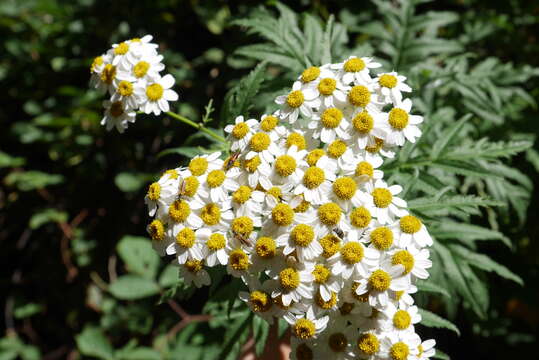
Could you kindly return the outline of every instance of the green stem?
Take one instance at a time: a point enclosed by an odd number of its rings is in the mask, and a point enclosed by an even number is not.
[[[173,118],[193,127],[194,128],[203,132],[207,134],[213,138],[223,143],[227,143],[227,140],[223,137],[217,134],[209,129],[205,127],[203,123],[196,123],[193,121],[185,117],[170,111],[169,110],[166,114]]]

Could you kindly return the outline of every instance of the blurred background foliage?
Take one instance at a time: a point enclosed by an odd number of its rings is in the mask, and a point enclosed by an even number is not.
[[[238,290],[238,283],[217,273],[214,287],[195,291],[177,282],[177,270],[155,256],[145,232],[147,218],[143,201],[146,185],[165,169],[184,164],[191,155],[219,147],[208,138],[171,119],[140,116],[123,137],[100,126],[102,97],[87,88],[91,60],[117,41],[149,33],[153,34],[177,83],[179,113],[219,129],[237,113],[262,114],[268,104],[307,64],[342,60],[350,54],[381,57],[385,70],[395,69],[409,77],[418,109],[426,116],[425,135],[417,146],[404,148],[397,160],[385,166],[392,180],[404,184],[412,209],[426,221],[438,242],[433,252],[433,275],[417,299],[422,307],[451,320],[461,332],[421,327],[422,337],[436,337],[440,349],[455,359],[504,359],[514,354],[532,354],[538,341],[539,297],[538,192],[539,153],[536,99],[539,94],[539,4],[531,1],[446,0],[431,2],[298,1],[292,7],[296,14],[274,2],[170,0],[136,1],[73,0],[4,0],[0,2],[0,79],[3,95],[0,99],[0,185],[1,299],[4,332],[0,341],[0,359],[180,359],[234,358],[252,329],[260,354],[269,329],[228,299]],[[456,329],[429,313],[426,324]],[[245,98],[255,105],[249,109],[237,99]],[[247,76],[261,59],[268,62]]]

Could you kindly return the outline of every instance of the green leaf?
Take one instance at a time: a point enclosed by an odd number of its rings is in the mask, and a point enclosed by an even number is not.
[[[447,197],[441,199],[435,198],[417,198],[408,202],[408,208],[411,210],[415,210],[420,211],[453,208],[461,208],[459,209],[496,206],[500,206],[505,205],[500,202],[471,195],[466,196],[460,195],[453,196]]]
[[[443,328],[448,329],[454,332],[460,336],[460,332],[458,328],[452,323],[436,314],[424,309],[419,308],[419,314],[421,315],[422,319],[420,323],[421,324],[428,327]]]
[[[418,281],[416,285],[420,291],[425,292],[437,293],[445,296],[449,298],[451,297],[448,291],[444,288],[432,282],[426,281]]]
[[[160,289],[157,283],[152,280],[142,277],[134,275],[125,275],[120,277],[114,282],[110,284],[109,289],[110,293],[119,299],[126,300],[134,300],[156,295]]]
[[[0,168],[11,167],[16,167],[23,166],[26,162],[24,158],[20,157],[14,157],[4,152],[0,151]]]
[[[433,358],[437,359],[446,360],[450,360],[450,357],[448,355],[441,351],[437,349],[435,349],[435,355],[433,355]]]
[[[167,155],[174,154],[178,154],[183,156],[187,158],[191,158],[200,155],[201,151],[200,148],[196,147],[175,147],[177,148],[173,148],[167,149],[158,153],[157,157],[159,158]]]
[[[92,356],[101,359],[113,359],[113,349],[110,343],[103,333],[101,329],[91,326],[87,326],[83,329],[82,333],[78,334],[75,338],[78,348],[81,354],[88,356]]]
[[[126,265],[129,272],[137,274],[150,279],[155,278],[160,260],[158,256],[152,247],[151,241],[144,237],[128,236],[124,236],[117,245],[117,250],[119,255]]]
[[[151,348],[145,347],[135,347],[137,348],[123,349],[117,351],[115,355],[115,359],[122,360],[162,360],[161,354],[157,351]]]
[[[22,191],[29,191],[37,189],[41,189],[48,186],[60,184],[64,181],[64,177],[62,175],[50,174],[39,171],[25,171],[23,172],[12,172],[6,176],[5,181],[6,185],[11,186],[17,186],[18,189]]]
[[[326,24],[323,40],[322,47],[322,53],[321,62],[322,64],[331,63],[331,49],[332,41],[331,43],[334,21],[334,16],[330,15]]]
[[[463,242],[470,241],[472,242],[478,240],[500,240],[511,249],[512,246],[511,240],[502,233],[498,231],[471,224],[461,223],[450,221],[444,221],[429,228],[431,235],[437,239],[456,239]]]
[[[148,179],[148,176],[144,174],[132,173],[123,172],[116,175],[114,181],[116,185],[121,191],[126,192],[134,192],[140,189],[145,183]]]
[[[270,325],[265,320],[258,316],[254,315],[252,324],[253,328],[253,335],[255,342],[255,347],[256,355],[259,356],[261,355],[263,351],[268,337]]]
[[[14,311],[14,317],[18,319],[21,319],[33,316],[34,315],[43,311],[44,310],[44,306],[40,304],[34,303],[30,303],[17,307]]]
[[[179,280],[179,269],[177,266],[171,265],[167,265],[163,271],[162,271],[158,281],[160,286],[164,288],[167,288],[175,285],[178,284]],[[212,284],[214,280],[212,278]]]
[[[249,332],[250,327],[248,325],[251,320],[253,313],[247,309],[244,309],[241,313],[226,329],[224,341],[222,345],[222,349],[217,359],[221,359],[236,358],[241,348],[242,343],[239,338],[245,337]]]
[[[34,214],[32,216],[29,221],[29,227],[32,229],[36,229],[45,224],[51,222],[63,223],[67,221],[68,215],[66,212],[57,210],[52,208],[48,208]]]

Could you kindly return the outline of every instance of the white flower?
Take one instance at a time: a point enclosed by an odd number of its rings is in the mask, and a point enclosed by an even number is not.
[[[278,185],[287,182],[297,183],[303,178],[303,170],[307,165],[305,158],[307,151],[305,150],[300,150],[294,145],[282,152],[276,157],[272,170],[272,178]]]
[[[398,308],[390,302],[385,309],[381,311],[380,327],[385,331],[392,332],[399,332],[414,331],[414,324],[421,322],[421,315],[419,314],[417,306],[407,306]]]
[[[391,109],[389,113],[384,113],[384,130],[387,134],[386,139],[388,143],[400,146],[404,145],[405,138],[410,142],[414,143],[416,139],[421,136],[421,132],[416,125],[422,122],[423,118],[418,115],[413,115],[409,113],[413,104],[410,99],[406,99],[397,105],[399,106]]]
[[[228,193],[239,188],[239,184],[234,180],[239,176],[240,170],[236,167],[226,171],[219,169],[211,170],[206,175],[202,185],[208,195],[207,200],[217,203],[224,201],[228,198]]]
[[[195,231],[189,227],[185,227],[180,229],[175,236],[175,242],[169,245],[166,249],[166,255],[172,255],[176,254],[179,264],[185,264],[187,260],[201,260],[204,258],[202,249],[203,247],[203,243],[200,235],[210,230],[205,229],[199,229]],[[207,234],[205,234],[206,238]]]
[[[284,255],[288,255],[295,251],[295,255],[300,262],[305,262],[310,261],[317,257],[322,253],[323,249],[316,239],[318,238],[314,228],[312,226],[305,224],[297,224],[292,227],[291,231],[281,234],[276,240],[278,245],[284,247],[283,252]]]
[[[257,217],[261,214],[262,210],[262,206],[264,199],[264,194],[262,191],[254,190],[250,187],[246,185],[240,185],[232,194],[232,202],[236,216],[240,216]]]
[[[218,265],[218,264],[225,265],[228,263],[228,254],[226,248],[228,242],[226,236],[225,232],[211,232],[207,229],[206,229],[198,234],[198,236],[204,244],[203,251],[204,258],[208,266],[212,267]]]
[[[138,98],[138,101],[140,105],[140,109],[147,114],[153,113],[158,116],[162,112],[168,112],[170,108],[168,101],[174,101],[178,100],[178,95],[175,91],[171,89],[175,81],[171,74],[164,75],[164,77],[152,80],[148,82],[138,82],[135,88],[135,93]]]
[[[114,93],[116,85],[118,81],[116,77],[116,67],[112,65],[112,56],[109,54],[103,54],[103,55],[96,57],[93,61],[90,67],[91,76],[90,81],[90,86],[95,88],[99,91],[104,93],[108,90],[110,94]]]
[[[332,188],[330,194],[330,200],[338,204],[345,212],[349,212],[353,207],[358,207],[362,205],[362,192],[359,188],[361,184],[354,178],[346,176],[338,178],[334,180],[332,184]]]
[[[251,265],[249,254],[244,248],[238,247],[233,248],[228,246],[227,250],[228,254],[227,273],[235,277],[243,278],[248,275],[247,271]]]
[[[109,54],[113,56],[112,64],[115,66],[125,66],[136,61],[138,54],[133,52],[130,45],[130,41],[125,41],[118,44],[113,44],[111,49],[109,50]]]
[[[144,199],[149,211],[149,216],[154,216],[159,207],[161,213],[160,216],[161,216],[168,211],[168,207],[178,195],[179,190],[178,187],[179,181],[177,170],[171,170],[164,173],[158,181],[151,184]]]
[[[395,231],[400,247],[405,248],[412,244],[420,248],[427,246],[432,246],[433,243],[432,239],[423,223],[416,217],[408,214],[403,216],[399,219],[398,226],[395,226]]]
[[[436,343],[437,342],[433,339],[428,339],[430,340],[423,341],[418,347],[418,353],[414,359],[415,360],[427,360],[435,355],[435,351],[434,347]]]
[[[314,267],[312,271],[313,277],[313,290],[320,295],[321,298],[325,301],[330,301],[333,293],[339,293],[342,287],[342,282],[343,282],[341,277],[332,273],[330,265],[324,262],[325,263],[317,263]]]
[[[238,150],[241,151],[245,150],[251,138],[259,124],[257,120],[251,119],[245,121],[243,116],[238,116],[235,120],[235,124],[231,124],[226,126],[224,130],[225,132],[230,134],[229,137],[231,141],[231,150],[234,151]]]
[[[310,299],[313,297],[312,290],[312,282],[314,278],[312,274],[312,267],[295,268],[289,266],[280,270],[274,278],[279,283],[279,287],[273,290],[272,295],[273,298],[281,297],[282,305],[287,306],[294,302],[300,302],[304,299]]]
[[[280,136],[275,132],[269,134],[265,132],[261,131],[254,134],[250,137],[247,149],[248,149],[245,159],[249,160],[258,155],[263,162],[269,163],[273,162],[275,156],[279,154],[280,150],[276,143]]]
[[[105,115],[101,121],[101,125],[105,125],[107,130],[110,131],[114,126],[121,134],[127,128],[129,123],[134,123],[136,115],[135,111],[127,106],[128,105],[121,101],[116,101],[112,102],[107,100],[103,102],[103,106],[105,109]]]
[[[165,67],[162,61],[164,56],[155,54],[149,54],[139,58],[133,63],[123,64],[119,67],[117,76],[119,80],[123,80],[131,82],[140,82],[138,81],[152,82],[160,78],[160,73]]]
[[[386,138],[386,132],[384,129],[384,115],[378,111],[369,111],[357,108],[350,117],[350,126],[348,131],[350,139],[349,142],[351,143],[360,150],[364,150],[367,146],[372,144],[375,142],[375,138],[384,139]]]
[[[158,45],[150,42],[154,37],[150,35],[146,35],[141,38],[134,38],[128,41],[130,47],[130,51],[137,57],[142,57],[156,54]]]
[[[383,359],[394,359],[403,360],[412,359],[418,355],[418,346],[422,343],[418,335],[412,332],[387,332],[382,340],[380,344],[380,354]]]
[[[368,277],[369,274],[372,268],[378,264],[379,253],[365,246],[361,243],[353,241],[349,241],[342,246],[339,252],[328,259],[328,263],[331,267],[331,270],[334,275],[341,275],[343,279],[360,279]]]
[[[383,96],[386,101],[388,100],[395,104],[401,102],[402,98],[402,92],[411,92],[411,88],[405,83],[406,77],[399,75],[395,72],[379,74],[375,81],[375,88],[377,92]]]
[[[312,120],[308,125],[309,129],[313,129],[313,137],[321,140],[324,143],[331,143],[337,138],[345,140],[349,138],[348,129],[350,124],[342,110],[336,107],[328,107],[321,112],[313,115]]]
[[[311,308],[303,315],[295,317],[291,316],[286,316],[285,320],[291,325],[292,335],[297,338],[303,340],[315,339],[326,327],[329,320],[329,316],[325,316],[317,319]]]
[[[333,69],[340,70],[342,78],[342,83],[349,84],[353,82],[358,84],[365,83],[370,83],[372,80],[369,73],[369,69],[378,68],[382,65],[373,61],[372,58],[366,57],[359,58],[355,56],[350,56],[347,60],[341,63],[332,64],[331,67]]]
[[[308,89],[313,91],[320,100],[323,107],[327,108],[337,106],[342,106],[346,101],[346,97],[345,93],[347,89],[340,81],[334,72],[328,69],[326,69],[321,71],[320,76],[315,80],[304,85],[303,89],[307,90]]]
[[[183,278],[185,285],[190,285],[192,282],[197,288],[210,285],[211,281],[210,277],[207,271],[203,267],[203,260],[193,260],[189,259],[184,263],[186,264],[180,265],[180,276]]]
[[[329,160],[326,156],[322,156],[316,163],[316,166],[312,166],[306,169],[303,175],[301,182],[297,184],[294,190],[294,194],[298,195],[302,194],[305,200],[315,205],[324,203],[328,201],[328,195],[330,194],[332,185],[331,181],[335,180],[336,167],[336,163]]]
[[[428,249],[417,249],[414,245],[410,245],[404,249],[398,248],[389,252],[387,261],[394,265],[399,264],[404,266],[404,273],[413,275],[415,278],[422,279],[427,279],[429,275],[427,269],[431,267],[432,263],[429,259],[430,254]]]
[[[317,342],[318,345],[314,354],[313,359],[326,360],[354,360],[356,357],[352,350],[355,335],[357,330],[347,325],[347,321],[343,321],[342,318],[335,318],[330,320],[325,331],[320,336]]]
[[[279,138],[284,138],[287,131],[285,127],[280,124],[280,120],[278,116],[278,111],[273,114],[269,115],[266,114],[262,115],[259,125],[259,130],[263,131],[271,135],[275,134]]]
[[[392,267],[382,266],[376,268],[368,275],[366,280],[362,280],[360,285],[356,290],[356,294],[361,295],[368,292],[369,300],[369,304],[374,307],[381,308],[385,307],[388,303],[389,299],[388,291],[406,291],[410,285],[410,281],[409,277],[403,276],[403,269],[402,265],[390,266]]]
[[[316,108],[320,105],[320,101],[317,97],[316,92],[310,88],[302,89],[302,84],[298,80],[293,84],[292,91],[287,95],[278,96],[275,101],[278,104],[283,106],[279,111],[279,116],[282,120],[287,119],[292,124],[297,120],[300,112],[307,117],[311,117],[313,113],[312,108]]]
[[[403,188],[399,185],[388,186],[383,180],[378,180],[373,184],[367,183],[366,188],[367,192],[361,194],[363,202],[369,209],[372,214],[382,224],[389,223],[393,215],[399,217],[404,216],[407,212],[401,208],[406,207],[406,202],[395,195],[399,194]]]

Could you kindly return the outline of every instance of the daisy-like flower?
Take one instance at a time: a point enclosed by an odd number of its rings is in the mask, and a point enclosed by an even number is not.
[[[151,183],[144,199],[148,208],[149,216],[154,216],[159,208],[162,214],[168,212],[168,207],[178,195],[178,185],[180,181],[177,170],[170,170],[165,172],[157,182]]]
[[[428,339],[430,340],[423,341],[418,347],[418,353],[411,359],[418,360],[427,360],[434,356],[435,355],[435,351],[434,347],[436,343],[434,339]]]
[[[328,157],[336,162],[339,170],[345,168],[349,163],[353,162],[354,158],[354,153],[352,149],[348,145],[345,141],[338,139],[326,145],[324,149],[325,152]]]
[[[230,228],[230,224],[234,218],[234,216],[230,199],[217,203],[213,202],[191,201],[191,208],[196,211],[203,223],[202,226],[208,228],[213,231],[226,231]]]
[[[284,138],[287,131],[285,127],[280,124],[280,120],[278,116],[278,112],[268,115],[266,114],[262,115],[259,125],[259,130],[263,131],[271,135],[276,134],[278,138]]]
[[[421,322],[421,315],[419,314],[417,306],[409,306],[398,308],[390,302],[385,309],[380,312],[380,323],[381,327],[384,331],[395,332],[399,332],[414,331],[414,324]]]
[[[318,346],[317,346],[315,355],[312,359],[318,359],[323,360],[327,359],[338,360],[350,360],[357,359],[351,348],[356,330],[349,326],[346,321],[344,321],[340,318],[334,318],[328,323],[326,331],[322,333],[317,342]]]
[[[234,209],[235,213],[239,216],[243,216],[256,217],[260,215],[262,211],[262,206],[264,199],[264,193],[258,190],[254,190],[250,187],[246,185],[240,185],[232,194],[232,202]]]
[[[285,258],[282,254],[282,249],[279,248],[275,239],[269,236],[261,235],[254,243],[251,255],[252,269],[255,272],[261,272],[266,270],[281,269],[286,266]]]
[[[331,68],[340,71],[341,73],[342,82],[345,84],[349,84],[353,82],[360,84],[369,83],[373,80],[370,75],[370,69],[378,68],[381,67],[381,64],[374,61],[369,57],[365,57],[359,58],[355,56],[350,56],[347,60],[341,63],[332,64]]]
[[[175,81],[172,75],[168,74],[161,78],[155,79],[149,82],[139,82],[135,87],[135,93],[138,98],[138,101],[140,105],[140,109],[147,114],[153,113],[158,116],[162,112],[167,112],[170,110],[169,101],[174,101],[178,100],[178,95],[175,91],[171,89]]]
[[[172,255],[176,254],[177,258],[179,264],[185,264],[188,259],[201,260],[204,258],[202,249],[203,247],[203,243],[201,237],[202,233],[207,238],[209,231],[208,229],[199,229],[195,231],[188,227],[183,227],[175,236],[175,242],[169,245],[166,250],[167,255]]]
[[[395,72],[388,73],[379,74],[375,81],[375,90],[387,100],[391,101],[394,104],[400,103],[402,99],[402,92],[411,92],[411,88],[405,83],[406,77],[401,75],[399,75]]]
[[[308,124],[309,128],[314,130],[313,135],[314,138],[319,138],[324,143],[331,143],[337,138],[343,139],[345,140],[349,138],[348,129],[350,124],[346,118],[342,110],[336,107],[328,107],[319,114],[317,113],[312,116],[313,121]]]
[[[359,333],[355,338],[355,345],[354,352],[358,354],[359,358],[372,360],[377,359],[389,359],[389,357],[379,357],[381,350],[381,342],[383,338],[380,333],[374,330],[370,330]]]
[[[341,275],[344,280],[352,278],[356,279],[369,277],[368,276],[372,268],[378,264],[379,254],[375,251],[365,246],[361,243],[353,241],[349,241],[342,246],[339,252],[327,260],[333,274],[336,275]]]
[[[350,117],[350,125],[348,129],[348,133],[351,143],[360,150],[364,150],[368,145],[373,143],[375,138],[386,139],[386,133],[384,129],[384,115],[378,111],[368,111],[364,109],[356,109]]]
[[[353,162],[349,164],[344,164],[342,168],[343,174],[347,176],[352,176],[360,182],[375,181],[383,179],[383,171],[377,169],[383,164],[382,158],[376,158],[367,160],[366,152],[362,152],[356,155]]]
[[[130,50],[137,58],[156,54],[158,45],[150,42],[154,37],[148,34],[140,38],[134,38],[128,41],[130,48]]]
[[[387,332],[381,342],[380,347],[380,355],[384,358],[398,360],[411,360],[419,354],[418,346],[422,343],[418,335],[412,332]]]
[[[306,341],[302,340],[292,337],[291,340],[291,347],[292,351],[290,353],[290,360],[298,360],[315,359],[317,352],[317,345],[316,341]]]
[[[386,138],[387,142],[399,146],[403,146],[406,138],[410,142],[414,143],[416,139],[421,136],[421,130],[416,126],[424,120],[420,115],[414,115],[410,114],[412,103],[410,99],[406,99],[388,112],[384,114],[384,130],[387,134]]]
[[[185,284],[189,286],[192,282],[198,289],[203,286],[207,286],[211,284],[211,280],[208,272],[204,269],[203,264],[203,260],[199,260],[189,259],[184,264],[180,265],[180,275],[183,279]]]
[[[228,250],[228,254],[227,273],[235,277],[242,278],[248,275],[248,271],[251,264],[249,254],[244,248],[238,247],[233,248],[229,246]]]
[[[293,302],[300,302],[304,299],[310,299],[313,297],[312,290],[312,283],[314,278],[312,274],[312,267],[304,266],[293,267],[289,266],[280,270],[275,277],[279,285],[272,293],[272,297],[275,298],[280,297],[283,305],[288,306]]]
[[[202,219],[197,215],[195,211],[198,205],[197,200],[186,200],[182,198],[178,198],[172,202],[168,208],[167,213],[165,217],[167,221],[171,225],[174,232],[174,237],[178,231],[187,226],[196,229],[200,228],[203,224]]]
[[[354,108],[355,112],[362,111],[366,111],[370,113],[374,113],[379,112],[379,109],[385,104],[378,101],[373,95],[373,85],[370,83],[365,83],[367,84],[356,85],[350,88],[347,94],[347,101],[348,105]]]
[[[319,334],[325,329],[329,321],[329,317],[325,316],[320,318],[316,318],[314,313],[311,308],[303,315],[295,317],[293,316],[288,316],[284,318],[291,326],[292,334],[295,338],[303,340],[309,340],[316,339]]]
[[[379,252],[381,256],[394,247],[395,243],[395,236],[391,226],[385,226],[378,221],[374,221],[369,225],[371,225],[364,235],[365,240],[369,241],[370,243],[369,247]]]
[[[208,172],[202,184],[209,196],[207,200],[211,200],[211,201],[216,203],[224,201],[228,198],[228,193],[232,191],[237,190],[239,186],[235,179],[239,176],[240,170],[234,167],[227,171],[219,169],[212,170]]]
[[[210,154],[196,156],[191,159],[187,168],[180,171],[180,176],[185,179],[192,176],[195,176],[199,182],[204,181],[204,175],[206,175],[211,171],[223,168],[224,161],[220,159],[221,152],[214,152]]]
[[[303,178],[303,170],[306,166],[305,156],[307,155],[307,150],[300,150],[294,145],[289,148],[285,151],[282,151],[276,158],[272,170],[272,179],[278,184],[282,184],[286,182],[297,183]]]
[[[257,188],[258,184],[263,189],[268,189],[274,186],[270,180],[272,170],[270,164],[261,160],[259,156],[255,156],[248,160],[246,159],[241,159],[241,164],[243,171],[239,175],[238,180],[237,178],[238,183],[242,183],[246,184],[252,188]]]
[[[350,322],[357,326],[358,324],[359,317],[365,317],[363,318],[371,317],[373,310],[368,301],[368,293],[359,295],[356,292],[358,287],[361,285],[359,280],[353,280],[344,281],[343,287],[340,293],[341,298],[340,305],[340,313],[343,317],[347,317]]]
[[[228,242],[225,232],[211,232],[207,229],[204,229],[204,231],[200,231],[197,235],[203,243],[203,247],[202,251],[206,262],[208,266],[212,267],[218,265],[218,264],[225,265],[228,263],[228,254],[226,249]]]
[[[400,247],[405,248],[412,244],[420,248],[427,246],[432,246],[433,242],[431,237],[428,232],[426,228],[419,218],[408,214],[400,218],[398,223],[398,227],[395,227],[395,231]]]
[[[225,127],[224,131],[229,134],[229,136],[231,143],[231,150],[234,151],[238,150],[242,151],[246,149],[252,136],[259,125],[258,121],[254,119],[249,119],[245,121],[244,116],[239,116],[235,118],[234,124],[230,124]]]
[[[429,275],[427,269],[431,267],[432,263],[429,259],[430,254],[428,249],[417,249],[413,244],[404,249],[400,248],[395,249],[389,252],[389,256],[386,261],[391,262],[392,265],[396,265],[401,264],[404,268],[404,274],[410,274],[419,279],[427,279]]]
[[[389,301],[388,290],[397,291],[406,291],[410,285],[410,281],[409,277],[403,276],[403,272],[402,265],[398,265],[389,267],[383,265],[376,268],[368,275],[366,280],[361,280],[360,286],[356,289],[356,293],[360,295],[368,293],[369,299],[369,304],[374,307],[381,308],[385,307]]]
[[[243,291],[239,292],[239,298],[246,303],[253,313],[259,316],[270,324],[273,324],[273,321],[277,306],[275,305],[271,296],[272,290],[275,284],[272,280],[268,280],[261,284],[257,278],[251,277],[247,278],[248,292]]]
[[[93,61],[90,67],[91,76],[90,81],[90,86],[95,88],[103,93],[109,90],[111,94],[114,92],[115,86],[117,82],[116,75],[116,67],[112,65],[112,56],[109,54],[103,54],[103,55],[96,57]]]
[[[395,196],[399,194],[403,188],[399,185],[388,186],[384,181],[378,180],[373,184],[367,183],[366,188],[367,192],[361,194],[363,202],[369,209],[372,214],[382,224],[389,223],[393,215],[399,217],[404,216],[407,212],[401,208],[406,207],[406,202],[400,198]]]
[[[280,150],[276,143],[280,136],[275,132],[267,134],[266,132],[260,131],[251,136],[247,147],[248,151],[246,155],[245,154],[245,159],[249,160],[256,156],[259,156],[261,160],[267,163],[271,163],[274,159],[275,156],[279,154]]]
[[[328,201],[331,190],[332,183],[335,179],[336,167],[336,163],[332,162],[331,163],[325,155],[317,161],[316,166],[312,166],[306,169],[303,175],[302,181],[294,188],[294,194],[298,195],[302,194],[305,200],[316,205],[321,204]]]
[[[143,81],[148,82],[152,82],[160,78],[160,73],[165,67],[163,63],[163,56],[156,54],[149,54],[136,59],[134,63],[124,64],[118,68],[118,79],[131,82],[133,83]]]
[[[123,133],[125,129],[127,129],[129,123],[134,123],[136,115],[135,111],[127,106],[127,104],[121,101],[113,101],[106,100],[103,102],[103,106],[105,109],[105,115],[101,121],[101,125],[105,125],[107,130],[110,131],[114,127],[119,131],[117,132]]]
[[[134,91],[134,87],[133,83],[125,80],[120,80],[117,86],[116,92],[112,95],[111,100],[113,102],[119,101],[123,102],[130,108],[134,109],[138,107],[138,103]]]
[[[295,255],[300,262],[305,262],[310,261],[319,256],[323,250],[320,244],[316,241],[317,235],[313,227],[306,224],[298,224],[293,226],[290,232],[284,233],[277,238],[277,244],[281,247],[283,247],[283,254],[288,255],[295,252]]]
[[[362,206],[362,191],[358,189],[360,185],[357,180],[351,177],[346,176],[342,176],[334,180],[332,184],[332,189],[330,193],[330,200],[338,204],[345,212],[349,212],[352,208]]]
[[[323,301],[327,302],[331,300],[332,294],[340,292],[342,285],[342,278],[336,275],[331,272],[331,266],[324,262],[320,262],[315,265],[312,271],[313,277],[313,288],[316,293],[320,296]]]
[[[287,119],[292,125],[298,118],[300,113],[309,118],[313,113],[313,108],[317,108],[320,106],[320,102],[314,89],[310,88],[302,89],[302,82],[296,81],[293,85],[291,92],[287,95],[278,96],[275,100],[275,102],[283,107],[279,110],[279,117],[283,120]]]
[[[302,88],[312,90],[321,101],[321,105],[326,108],[342,105],[346,102],[346,97],[345,93],[347,89],[340,81],[336,74],[328,68],[322,70],[319,77],[315,80],[304,85]]]
[[[130,47],[132,41],[125,41],[120,43],[112,45],[112,49],[108,51],[113,57],[112,64],[115,66],[125,66],[134,63],[139,55],[133,52]]]
[[[366,160],[371,162],[383,160],[383,157],[392,158],[395,156],[395,146],[388,143],[382,139],[377,137],[373,137],[375,138],[369,140],[365,149],[365,156]]]

